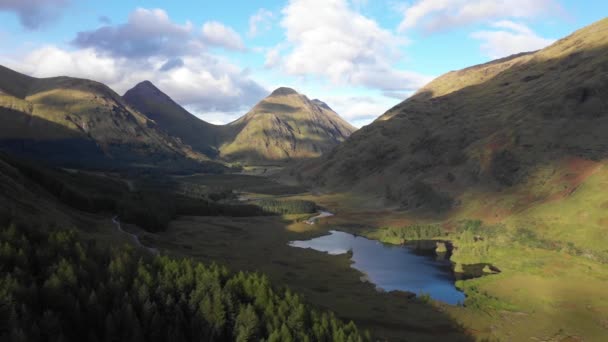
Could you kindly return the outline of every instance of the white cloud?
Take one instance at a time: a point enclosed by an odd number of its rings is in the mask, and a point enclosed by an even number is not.
[[[466,0],[419,0],[412,5],[405,8],[404,17],[399,26],[399,31],[403,32],[405,30],[422,26],[426,31],[435,31],[452,27],[465,25],[477,22],[481,22],[503,18],[530,18],[542,15],[552,11],[559,11],[560,7],[556,0],[478,0],[474,1]]]
[[[270,11],[261,7],[256,13],[249,18],[249,28],[248,35],[253,38],[262,32],[268,30],[273,26],[271,21],[275,15]]]
[[[239,34],[235,30],[216,21],[207,22],[203,25],[202,32],[204,41],[209,44],[223,47],[227,49],[236,50],[244,50],[244,45],[242,40]]]
[[[207,54],[195,56],[185,56],[171,68],[163,68],[169,62],[166,58],[152,57],[145,60],[111,56],[100,54],[95,49],[85,49],[73,51],[64,50],[54,46],[46,46],[22,56],[0,58],[0,63],[21,72],[38,77],[47,77],[63,75],[91,79],[105,83],[121,94],[143,80],[149,80],[182,105],[195,108],[200,112],[229,112],[240,111],[253,105],[269,92],[251,79],[246,71],[220,57]]]
[[[285,55],[281,55],[275,50],[270,50],[266,55],[266,65],[279,65],[283,71],[290,75],[318,77],[329,80],[335,84],[347,84],[364,86],[386,90],[406,90],[419,88],[429,79],[423,75],[397,69],[393,66],[401,56],[400,49],[407,43],[406,39],[397,36],[390,31],[382,28],[374,21],[353,10],[347,0],[291,0],[282,12],[284,16],[281,22],[286,31]]]
[[[346,96],[328,96],[319,99],[325,102],[341,116],[356,127],[361,127],[370,123],[400,101],[380,96]]]
[[[236,111],[225,112],[211,111],[201,111],[195,107],[185,107],[188,111],[201,119],[207,122],[217,125],[223,125],[227,124],[236,120],[247,113],[251,108],[249,107],[244,107],[240,110]]]
[[[267,68],[273,68],[281,64],[281,57],[280,53],[282,48],[280,44],[276,46],[271,48],[266,51],[265,58],[265,62],[264,66]]]
[[[496,30],[485,30],[472,33],[471,37],[482,41],[481,50],[486,56],[495,59],[511,55],[517,53],[531,51],[541,49],[555,42],[555,39],[548,39],[539,36],[528,27],[522,24],[504,20],[491,24]]]
[[[130,14],[126,23],[104,26],[95,30],[79,32],[72,43],[76,50],[68,50],[52,46],[42,47],[21,55],[0,58],[0,63],[34,76],[43,77],[64,75],[91,79],[105,83],[121,94],[143,80],[149,80],[182,105],[194,108],[200,113],[213,112],[216,117],[225,112],[228,116],[251,106],[267,94],[267,90],[252,79],[247,71],[235,65],[227,59],[209,52],[208,47],[214,45],[235,50],[245,50],[242,39],[233,29],[215,21],[204,23],[199,34],[190,21],[183,24],[174,23],[165,10],[137,8]]]
[[[130,14],[126,23],[112,26],[108,25],[95,30],[79,32],[71,44],[81,48],[93,48],[97,51],[116,57],[145,58],[153,56],[172,56],[186,54],[199,54],[203,49],[203,44],[192,35],[192,25],[189,21],[182,25],[172,22],[167,13],[161,9],[151,9],[137,8]]]
[[[63,75],[91,79],[104,83],[110,83],[114,82],[122,77],[119,70],[121,67],[119,61],[107,56],[100,56],[92,49],[84,49],[71,52],[49,45],[32,51],[24,56],[17,58],[13,60],[3,61],[6,65],[17,69],[16,71],[23,72],[32,76],[41,77],[50,77]]]

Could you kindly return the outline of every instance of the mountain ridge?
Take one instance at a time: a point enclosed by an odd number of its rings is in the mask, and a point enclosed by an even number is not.
[[[509,212],[525,208],[530,199],[545,200],[557,195],[555,189],[548,189],[544,182],[564,183],[565,164],[605,159],[608,149],[608,137],[600,132],[608,130],[608,111],[604,99],[608,97],[608,57],[608,18],[578,31],[546,48],[532,53],[524,53],[445,74],[432,81],[411,97],[389,110],[370,125],[361,129],[330,153],[301,167],[296,173],[311,184],[332,189],[350,189],[398,204],[407,209],[428,209],[441,212],[464,207],[471,192],[497,193],[508,190],[518,193],[513,195],[521,199],[517,206],[498,214],[501,218]],[[564,184],[569,190],[576,185]]]
[[[132,106],[158,123],[159,127],[171,135],[177,137],[197,150],[213,158],[252,163],[284,162],[290,160],[312,158],[317,157],[339,144],[356,129],[345,121],[325,103],[319,100],[311,100],[290,87],[279,87],[259,102],[246,114],[232,122],[225,125],[212,125],[191,114],[150,82],[144,81],[125,93],[124,98]]]
[[[171,159],[195,164],[207,158],[174,138],[157,130],[156,123],[137,111],[130,108],[122,98],[106,85],[96,81],[62,76],[46,78],[36,78],[25,75],[5,67],[0,67],[0,109],[2,124],[0,128],[0,144],[3,149],[11,153],[62,165],[96,167],[103,165],[110,167],[144,162],[165,163]]]

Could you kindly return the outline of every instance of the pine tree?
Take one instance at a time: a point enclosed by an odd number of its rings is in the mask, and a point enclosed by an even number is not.
[[[256,340],[257,331],[258,331],[259,320],[257,315],[252,305],[249,304],[245,306],[241,306],[239,313],[236,319],[235,327],[235,331],[236,341],[243,342]]]

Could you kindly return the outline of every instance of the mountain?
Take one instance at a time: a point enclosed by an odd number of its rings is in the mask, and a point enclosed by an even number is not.
[[[172,136],[178,137],[185,143],[189,145],[194,149],[210,157],[217,157],[218,153],[217,148],[219,141],[222,127],[210,124],[194,116],[174,101],[167,95],[161,91],[149,81],[145,81],[138,84],[123,95],[123,99],[133,108],[137,110],[156,122],[160,128]]]
[[[140,113],[130,108],[121,97],[104,84],[93,81],[68,77],[38,78],[29,77],[0,65],[0,149],[26,157],[48,161],[66,166],[116,166],[138,163],[159,165],[167,162],[171,164],[178,160],[183,161],[187,164],[195,163],[205,158],[176,139],[156,129],[156,123]]]
[[[329,151],[350,136],[356,129],[344,120],[326,104],[319,100],[312,100],[290,88],[282,87],[277,89],[251,109],[246,115],[228,125],[235,136],[220,146],[221,157],[230,160],[242,160],[250,162],[267,162],[311,158],[317,157]]]
[[[282,87],[277,89],[260,102],[245,115],[232,123],[223,126],[210,124],[194,116],[148,81],[144,81],[125,93],[124,100],[132,107],[156,122],[159,129],[191,146],[195,150],[213,158],[251,163],[264,163],[317,157],[330,150],[348,137],[356,129],[344,120],[325,103],[316,99],[312,101],[290,88]]]
[[[353,134],[350,138],[327,155],[296,170],[307,182],[332,189],[351,190],[397,204],[405,209],[422,209],[445,213],[451,209],[492,220],[496,220],[537,204],[569,196],[591,175],[601,171],[608,153],[608,31],[608,19],[604,19],[573,34],[540,51],[519,54],[446,74],[434,80],[408,99],[391,109],[371,124]]]

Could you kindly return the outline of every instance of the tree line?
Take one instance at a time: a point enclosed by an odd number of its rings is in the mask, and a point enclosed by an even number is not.
[[[317,208],[316,204],[314,202],[305,200],[284,200],[264,199],[253,202],[258,206],[261,207],[264,211],[279,214],[301,214],[312,213],[316,212]]]
[[[385,227],[380,229],[380,240],[387,242],[404,242],[410,240],[427,240],[437,238],[445,235],[445,233],[441,226],[436,224],[415,224],[403,227]]]
[[[102,177],[80,172],[72,174],[63,171],[43,167],[24,161],[1,156],[6,159],[31,181],[37,184],[40,188],[70,207],[86,212],[119,215],[121,220],[125,222],[135,224],[147,231],[154,232],[166,230],[170,221],[181,215],[204,216],[224,216],[243,217],[272,215],[276,214],[253,204],[228,203],[224,200],[231,198],[229,192],[210,194],[205,198],[193,198],[166,190],[152,188],[133,192],[128,191],[124,183],[107,177]]]

